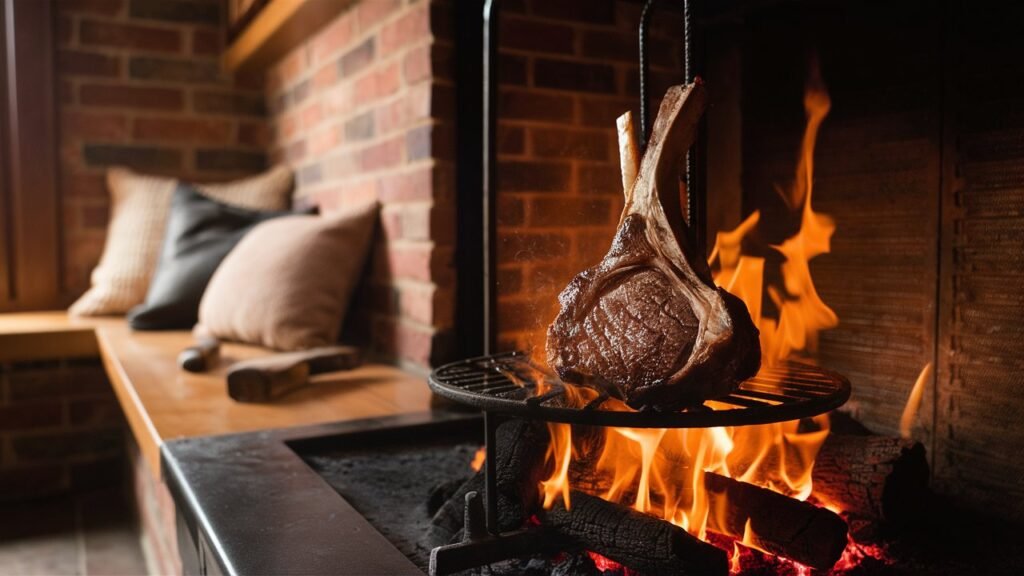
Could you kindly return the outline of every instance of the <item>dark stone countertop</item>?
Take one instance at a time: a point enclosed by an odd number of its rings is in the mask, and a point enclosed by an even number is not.
[[[306,448],[331,445],[332,441],[359,442],[360,435],[400,434],[413,435],[446,422],[454,426],[475,426],[479,416],[438,412],[425,413],[238,434],[168,441],[161,449],[161,460],[165,479],[179,511],[179,545],[185,557],[188,548],[201,550],[196,561],[183,558],[186,572],[237,574],[320,574],[385,575],[422,574],[421,570],[379,533],[315,471],[305,463],[299,453]]]

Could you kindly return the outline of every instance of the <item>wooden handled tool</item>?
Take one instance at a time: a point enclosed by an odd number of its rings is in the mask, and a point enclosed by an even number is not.
[[[312,349],[305,351],[281,354],[239,362],[231,366],[227,373],[228,395],[237,401],[254,403],[271,401],[308,384],[309,376],[330,372],[353,369],[362,364],[361,353],[355,348],[347,346],[333,346]]]
[[[204,372],[210,369],[214,364],[218,362],[220,354],[220,343],[217,339],[209,337],[203,337],[197,339],[195,344],[183,350],[178,357],[178,364],[184,370],[191,372]]]

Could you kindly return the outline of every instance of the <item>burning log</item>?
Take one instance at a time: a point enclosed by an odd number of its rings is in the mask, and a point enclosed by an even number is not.
[[[924,447],[921,443],[906,439],[874,435],[847,435],[831,434],[818,453],[813,470],[813,492],[814,496],[839,508],[853,517],[871,521],[884,520],[898,524],[916,518],[927,505],[929,472]]]
[[[703,474],[709,505],[708,530],[743,540],[745,544],[817,569],[826,570],[832,568],[841,556],[847,544],[848,527],[843,519],[831,511],[764,488],[709,472]]]
[[[728,558],[724,551],[691,535],[682,528],[665,521],[578,491],[572,491],[570,498],[570,510],[560,501],[542,515],[542,521],[549,528],[579,543],[583,548],[595,552],[640,572],[658,574],[728,574]]]
[[[539,501],[538,486],[545,472],[544,459],[549,439],[545,425],[534,422],[518,420],[511,420],[498,427],[496,453],[498,474],[496,480],[498,496],[498,529],[503,532],[520,528],[529,517]],[[424,547],[431,548],[460,540],[464,525],[465,497],[470,491],[485,494],[484,472],[480,471],[467,480],[438,508],[432,519],[430,527],[421,542]]]
[[[707,527],[709,531],[743,540],[750,522],[750,533],[747,543],[761,550],[819,569],[830,569],[840,557],[847,543],[848,526],[840,516],[828,510],[758,486],[709,472],[704,472],[704,486],[707,494],[709,514]],[[610,479],[594,472],[591,467],[571,468],[570,475],[573,486],[598,491],[609,485]],[[634,496],[626,494],[626,501]]]

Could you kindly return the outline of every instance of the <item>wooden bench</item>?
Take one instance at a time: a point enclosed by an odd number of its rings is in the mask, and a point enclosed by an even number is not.
[[[316,385],[302,389],[269,404],[241,404],[229,398],[226,391],[226,370],[233,361],[269,355],[270,351],[258,347],[227,343],[222,346],[221,360],[213,370],[204,374],[190,374],[177,368],[177,355],[193,342],[190,333],[183,331],[157,332],[135,332],[120,318],[72,318],[61,312],[0,314],[0,362],[52,359],[100,357],[138,445],[151,473],[160,479],[160,446],[168,440],[355,419],[421,411],[430,409],[430,393],[422,377],[389,365],[369,364],[352,371],[315,377]]]

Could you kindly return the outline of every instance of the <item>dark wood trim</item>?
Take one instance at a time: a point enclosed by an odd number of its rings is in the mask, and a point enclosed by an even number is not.
[[[51,307],[60,303],[60,252],[61,234],[56,179],[57,165],[53,47],[53,0],[3,0],[3,110],[2,137],[3,179],[1,191],[4,207],[2,224],[5,243],[5,288],[0,310],[21,310]]]
[[[269,67],[331,22],[340,14],[354,6],[354,0],[270,0],[256,3],[246,14],[247,21],[240,27],[232,29],[233,37],[222,57],[222,68],[228,72],[245,76],[262,74]]]

